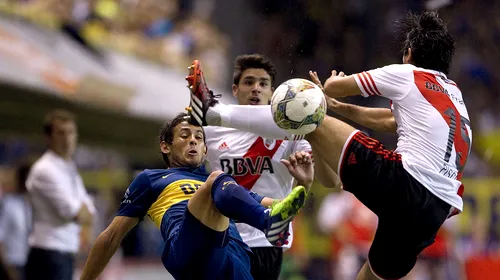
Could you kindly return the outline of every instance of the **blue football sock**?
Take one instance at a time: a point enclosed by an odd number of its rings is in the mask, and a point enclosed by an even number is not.
[[[265,213],[266,208],[260,204],[262,197],[250,192],[241,186],[237,184],[233,177],[227,174],[220,174],[214,181],[211,192],[213,201],[220,213],[229,218],[241,222],[245,223],[258,229],[263,231],[267,229],[267,223],[269,215],[266,211]]]

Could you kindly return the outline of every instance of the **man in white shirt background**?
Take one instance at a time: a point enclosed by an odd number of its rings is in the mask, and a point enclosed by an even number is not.
[[[43,124],[43,129],[48,146],[48,150],[33,164],[26,183],[33,209],[33,228],[29,238],[30,251],[27,266],[27,279],[72,280],[74,267],[74,255],[79,251],[81,225],[91,223],[96,209],[85,188],[81,177],[72,158],[76,148],[78,135],[74,114],[64,110],[54,110],[46,115]]]

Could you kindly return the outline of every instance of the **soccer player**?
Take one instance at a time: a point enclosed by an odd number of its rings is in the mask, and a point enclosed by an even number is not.
[[[330,97],[361,95],[365,97],[382,96],[391,100],[391,109],[369,108],[344,104],[338,110],[359,124],[377,130],[394,132],[398,134],[397,150],[389,151],[380,143],[341,121],[327,116],[321,126],[305,138],[312,145],[317,164],[325,164],[339,174],[345,190],[352,193],[379,217],[377,232],[369,252],[368,261],[359,272],[357,279],[398,279],[404,277],[413,267],[420,252],[434,242],[435,235],[447,217],[462,211],[463,203],[461,196],[464,190],[460,180],[470,151],[472,133],[466,107],[457,84],[446,77],[451,64],[455,43],[446,26],[435,12],[425,12],[417,15],[410,14],[401,21],[400,31],[403,47],[403,63],[384,67],[348,76],[332,71],[332,75],[324,84],[324,93]],[[201,119],[211,125],[221,125],[248,131],[270,138],[282,139],[291,136],[274,126],[269,106],[254,106],[240,107],[218,104],[204,85],[191,88],[193,113],[192,121],[196,122]],[[199,111],[203,114],[194,117]]]
[[[162,259],[164,266],[175,279],[253,279],[250,273],[249,249],[242,240],[232,219],[247,223],[263,231],[271,244],[277,245],[286,243],[288,223],[304,204],[306,191],[314,179],[314,173],[311,156],[291,155],[289,160],[281,160],[301,186],[297,186],[287,197],[280,201],[275,201],[258,195],[243,188],[229,175],[217,170],[209,175],[202,166],[207,150],[204,131],[201,127],[188,124],[185,120],[187,115],[183,113],[164,125],[160,135],[160,149],[168,169],[145,170],[137,176],[126,191],[117,215],[105,231],[99,235],[91,251],[82,274],[82,279],[96,279],[117,249],[125,235],[147,215],[152,219],[161,231],[165,244]]]
[[[284,198],[291,192],[293,185],[293,178],[280,160],[298,152],[311,153],[311,148],[308,142],[298,137],[293,137],[298,141],[286,141],[270,139],[266,139],[251,133],[234,129],[208,125],[205,129],[208,150],[207,159],[208,167],[213,170],[221,170],[233,176],[238,184],[260,195],[280,199]],[[239,105],[268,105],[274,89],[272,85],[276,74],[276,69],[268,57],[258,54],[241,55],[236,58],[234,67],[232,92],[237,99]],[[256,279],[278,279],[281,270],[283,251],[291,247],[294,233],[290,227],[288,243],[282,246],[273,246],[266,238],[263,232],[245,223],[236,223],[238,230],[243,240],[252,249],[251,262],[252,276]],[[193,74],[200,70],[201,66],[199,62],[195,62],[190,69],[191,75],[186,78],[191,81],[196,78]],[[323,176],[323,181],[330,180],[326,185],[332,187],[340,182],[337,176],[327,177]]]

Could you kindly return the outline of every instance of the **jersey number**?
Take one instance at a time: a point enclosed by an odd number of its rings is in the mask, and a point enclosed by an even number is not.
[[[470,152],[471,140],[468,133],[467,126],[470,128],[471,125],[469,120],[459,115],[456,109],[450,107],[445,110],[443,114],[449,117],[449,133],[446,150],[444,158],[445,162],[449,162],[453,146],[455,145],[456,155],[456,159],[455,161],[459,174],[461,174],[465,166],[469,152]],[[460,122],[459,127],[460,133],[457,129],[457,119]]]
[[[193,194],[196,192],[201,185],[202,184],[184,184],[180,185],[180,188],[186,195]]]

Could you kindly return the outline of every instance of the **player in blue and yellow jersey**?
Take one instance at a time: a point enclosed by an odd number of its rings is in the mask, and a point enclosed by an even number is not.
[[[307,189],[311,185],[314,175],[312,161],[309,155],[298,153],[283,162],[299,184],[286,199],[278,201],[250,192],[237,184],[231,176],[219,171],[208,174],[202,165],[207,151],[204,132],[201,127],[192,125],[185,121],[186,114],[180,114],[170,122],[166,123],[160,135],[160,148],[168,169],[144,170],[133,181],[126,192],[117,215],[105,231],[99,235],[88,257],[81,279],[96,279],[105,267],[118,248],[125,235],[147,215],[153,220],[161,231],[165,243],[162,259],[165,268],[177,279],[252,279],[250,272],[250,251],[241,238],[232,219],[243,222],[262,230],[272,244],[279,246],[287,242],[289,222],[304,204]]]

